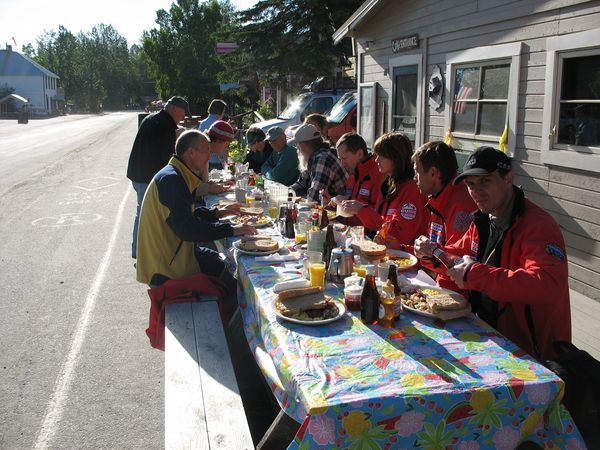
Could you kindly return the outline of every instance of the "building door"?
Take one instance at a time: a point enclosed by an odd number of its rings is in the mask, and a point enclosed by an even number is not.
[[[418,106],[419,106],[418,97],[419,76],[418,65],[393,67],[393,81],[392,120],[392,124],[391,128],[396,131],[400,131],[406,134],[411,141],[414,147],[417,141]]]

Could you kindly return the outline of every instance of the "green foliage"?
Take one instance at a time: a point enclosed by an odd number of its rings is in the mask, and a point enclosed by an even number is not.
[[[273,101],[270,101],[266,100],[264,101],[258,101],[258,106],[257,111],[260,115],[266,119],[274,118],[275,116],[275,106]]]
[[[247,154],[247,150],[244,146],[240,141],[234,140],[229,145],[229,156],[234,162],[241,163],[243,162]]]

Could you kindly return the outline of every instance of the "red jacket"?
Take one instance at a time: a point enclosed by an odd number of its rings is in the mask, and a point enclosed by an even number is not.
[[[378,232],[386,221],[390,223],[389,235],[395,237],[401,244],[411,244],[420,235],[425,233],[427,221],[425,206],[427,198],[421,194],[414,180],[410,179],[399,184],[393,192],[387,193],[382,189],[388,181],[385,179],[378,190],[376,208],[365,207],[358,211],[357,216],[366,229],[372,232]]]
[[[427,227],[427,236],[431,241],[443,246],[452,245],[462,237],[472,222],[472,214],[477,208],[469,193],[465,183],[453,184],[454,180],[450,180],[438,195],[430,197],[426,206],[429,211]],[[457,291],[457,287],[451,280],[442,277],[438,282],[442,282],[441,286]],[[434,269],[439,266],[435,261],[423,259],[420,262],[423,267]],[[404,247],[406,252],[415,253],[412,244]]]
[[[349,199],[361,201],[369,207],[374,208],[378,198],[380,187],[383,181],[383,176],[379,170],[375,160],[375,156],[371,154],[358,164],[353,175],[349,176],[346,189],[347,195],[349,195]],[[348,225],[362,225],[360,220],[355,216],[341,220]]]
[[[510,227],[496,247],[496,260],[493,266],[475,262],[466,276],[465,289],[471,291],[471,301],[476,313],[478,292],[482,292],[496,301],[498,308],[497,329],[529,353],[536,356],[532,339],[525,315],[525,306],[530,305],[541,359],[555,357],[552,344],[556,340],[571,341],[571,327],[567,261],[563,236],[557,223],[548,213],[524,197],[523,192],[515,187],[516,195]],[[445,247],[448,252],[458,255],[468,254],[481,260],[489,230],[489,215],[479,212],[474,215],[474,221],[461,239],[453,245]]]

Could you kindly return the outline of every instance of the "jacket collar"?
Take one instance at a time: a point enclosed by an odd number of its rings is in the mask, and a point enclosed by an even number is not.
[[[182,176],[186,184],[190,189],[190,193],[194,190],[200,185],[202,181],[200,177],[190,170],[181,159],[177,155],[173,155],[169,161],[169,165],[173,166],[178,173]]]
[[[513,186],[514,200],[513,208],[511,212],[511,217],[510,222],[511,226],[515,221],[519,217],[524,213],[525,207],[525,198],[524,193],[521,187]],[[477,210],[473,215],[475,223],[489,223],[489,215]]]
[[[369,174],[373,168],[374,163],[375,159],[372,154],[367,154],[357,165],[354,171],[355,179],[359,179],[361,175],[365,174]]]

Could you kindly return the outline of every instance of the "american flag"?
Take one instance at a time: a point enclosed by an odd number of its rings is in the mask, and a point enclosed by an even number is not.
[[[463,85],[462,84],[459,90],[455,97],[453,107],[454,113],[459,114],[463,114],[466,112],[467,104],[466,102],[456,101],[459,100],[464,100],[470,98],[473,88]]]

